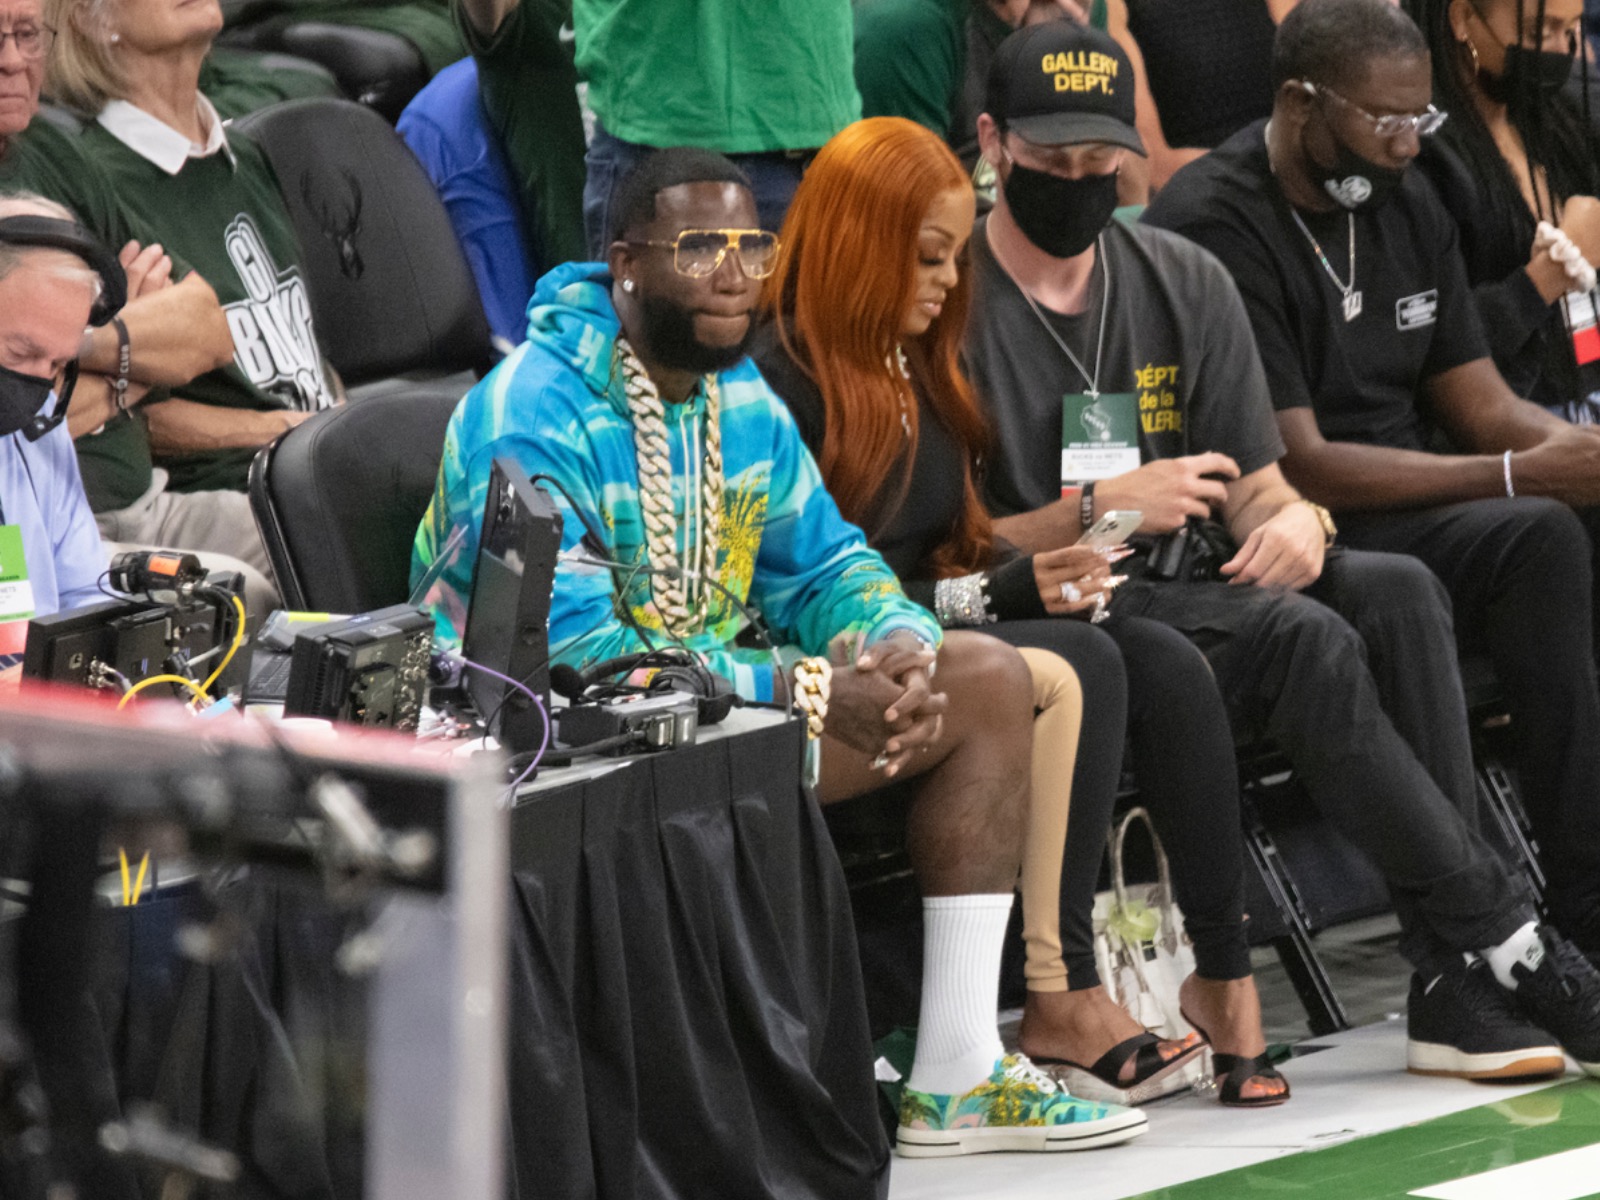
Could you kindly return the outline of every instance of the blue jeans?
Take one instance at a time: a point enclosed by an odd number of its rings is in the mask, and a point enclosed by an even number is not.
[[[612,227],[612,210],[617,189],[631,169],[656,148],[615,138],[598,121],[586,155],[587,176],[582,200],[586,242],[591,259],[603,260],[616,232]],[[810,156],[777,152],[727,156],[750,177],[761,228],[778,231]]]

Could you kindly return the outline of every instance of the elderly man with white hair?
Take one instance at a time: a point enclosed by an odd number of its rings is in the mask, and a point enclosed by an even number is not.
[[[13,666],[27,618],[89,603],[98,598],[97,581],[105,567],[105,553],[81,481],[62,401],[74,383],[81,339],[92,317],[103,324],[121,303],[125,286],[121,266],[62,206],[26,193],[0,196],[0,667]]]
[[[47,61],[60,50],[39,0],[0,0],[0,188],[36,192],[62,204],[118,256],[127,273],[128,303],[117,322],[81,332],[80,375],[68,415],[68,427],[76,443],[85,490],[109,550],[157,545],[201,552],[209,568],[243,573],[251,617],[260,617],[277,602],[264,549],[243,492],[210,490],[185,493],[168,490],[166,473],[152,468],[144,404],[233,360],[234,340],[215,290],[198,272],[183,273],[129,211],[100,167],[81,152],[75,139],[37,114]]]

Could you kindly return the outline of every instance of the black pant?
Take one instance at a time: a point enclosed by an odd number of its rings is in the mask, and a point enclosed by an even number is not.
[[[1566,505],[1543,498],[1485,500],[1414,511],[1342,515],[1341,535],[1349,545],[1416,555],[1439,577],[1451,598],[1457,635],[1464,651],[1488,654],[1510,712],[1516,766],[1549,884],[1552,918],[1581,937],[1585,919],[1600,903],[1600,699],[1594,668],[1591,546],[1582,523]]]
[[[1100,984],[1092,952],[1091,909],[1123,762],[1125,728],[1137,783],[1171,861],[1175,896],[1194,944],[1197,973],[1209,979],[1242,978],[1251,972],[1243,922],[1243,855],[1236,767],[1231,733],[1216,682],[1204,658],[1177,632],[1155,621],[1115,618],[1099,628],[1071,618],[1004,622],[983,629],[1011,644],[1050,650],[1073,665],[1084,692],[1084,718],[1075,770],[1063,868],[1060,929],[1069,987],[1077,991]]]
[[[1120,590],[1114,606],[1123,615],[1157,619],[1185,633],[1207,655],[1236,725],[1269,733],[1284,750],[1319,810],[1376,863],[1388,882],[1403,929],[1401,951],[1424,972],[1456,952],[1495,946],[1533,915],[1524,889],[1477,834],[1478,808],[1448,600],[1438,580],[1419,562],[1405,556],[1348,551],[1330,554],[1322,578],[1304,593],[1281,594],[1243,585],[1132,580]]]

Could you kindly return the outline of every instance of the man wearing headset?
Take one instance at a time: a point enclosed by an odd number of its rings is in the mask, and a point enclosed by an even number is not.
[[[105,567],[105,556],[81,480],[71,436],[63,418],[76,374],[76,361],[86,325],[104,323],[121,305],[125,292],[124,274],[116,259],[75,222],[67,209],[35,195],[0,193],[0,670],[13,666],[22,651],[27,619],[99,600],[97,582]]]

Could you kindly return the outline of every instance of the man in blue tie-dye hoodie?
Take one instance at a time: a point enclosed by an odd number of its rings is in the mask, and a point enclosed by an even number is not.
[[[541,279],[530,306],[528,340],[467,395],[449,425],[437,489],[414,543],[413,580],[438,576],[429,597],[442,638],[459,640],[493,458],[505,454],[550,483],[565,525],[548,629],[554,660],[578,666],[645,648],[641,635],[691,648],[749,699],[786,699],[792,663],[799,686],[817,685],[832,659],[832,693],[823,727],[819,797],[826,803],[859,795],[902,773],[915,780],[907,849],[924,894],[925,960],[920,1034],[899,1135],[901,1153],[941,1155],[991,1150],[1069,1150],[1125,1140],[1146,1128],[1142,1113],[1073,1099],[1020,1056],[1005,1055],[993,1023],[1000,953],[1020,861],[1031,752],[1032,685],[1018,653],[972,632],[943,635],[930,614],[907,599],[890,569],[837,510],[787,411],[745,356],[759,281],[773,270],[777,238],[759,229],[748,182],[731,162],[707,151],[677,149],[648,157],[622,184],[608,263],[567,265]],[[745,617],[730,595],[760,611],[785,662],[734,644]],[[609,567],[580,542],[601,540]]]

